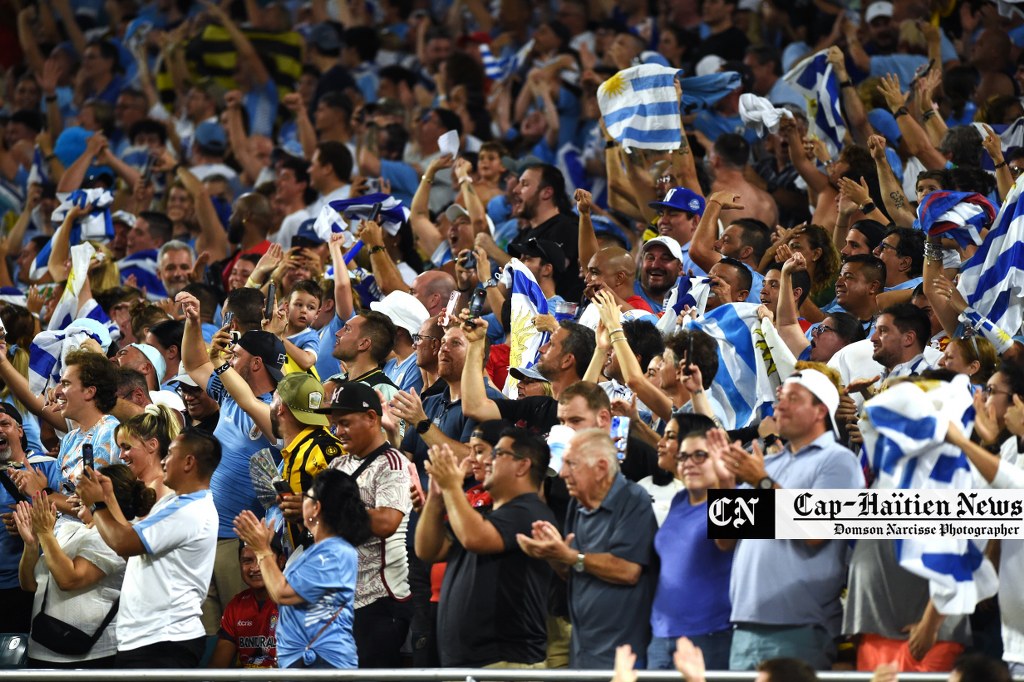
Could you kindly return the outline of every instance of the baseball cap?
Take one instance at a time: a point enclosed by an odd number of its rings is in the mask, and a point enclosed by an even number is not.
[[[227,140],[225,131],[220,124],[212,121],[205,121],[196,126],[195,137],[196,142],[203,148],[215,153],[224,152],[227,147]]]
[[[314,26],[309,36],[309,44],[313,46],[322,53],[329,55],[338,53],[342,46],[340,35],[335,27],[327,23],[321,23]]]
[[[709,54],[700,59],[696,65],[694,70],[696,76],[705,76],[718,73],[726,62],[725,59],[717,55]]]
[[[813,369],[804,369],[794,373],[784,381],[785,384],[792,383],[802,386],[826,406],[829,414],[829,422],[837,439],[841,436],[835,420],[835,413],[840,401],[839,393],[834,384],[822,373]]]
[[[895,146],[900,141],[902,134],[896,121],[894,116],[887,110],[880,108],[876,108],[867,113],[867,117],[870,124],[877,132],[886,138],[887,142]]]
[[[407,292],[397,290],[392,292],[380,301],[374,301],[370,303],[371,310],[383,313],[398,327],[405,329],[411,335],[418,334],[423,324],[430,316],[428,311],[420,301]]]
[[[275,381],[281,381],[284,375],[282,369],[287,357],[282,341],[276,335],[260,330],[250,330],[241,336],[237,345],[246,351],[262,360],[267,371]]]
[[[317,247],[325,243],[324,239],[318,234],[314,228],[316,219],[310,219],[303,222],[291,240],[291,247]]]
[[[534,155],[528,155],[520,159],[516,159],[510,156],[504,156],[501,158],[502,166],[509,172],[517,176],[521,175],[524,170],[529,167],[543,164],[543,161],[538,157]]]
[[[14,405],[4,402],[0,402],[0,409],[13,419],[18,425],[23,427],[23,420],[22,416]],[[23,452],[28,450],[28,441],[27,436],[23,428],[23,432],[20,441]]]
[[[111,222],[120,222],[126,225],[130,228],[134,228],[138,218],[133,214],[124,210],[118,210],[111,215]]]
[[[157,383],[161,383],[166,373],[166,362],[158,349],[151,345],[143,343],[131,343],[130,346],[138,349],[146,358],[154,368],[156,376]]]
[[[374,388],[362,382],[345,381],[340,383],[333,395],[331,405],[314,410],[320,414],[335,413],[360,413],[374,410],[379,416],[383,412],[379,396]]]
[[[706,203],[704,197],[689,189],[684,187],[673,187],[667,191],[663,200],[649,203],[649,206],[653,208],[677,210],[695,214],[702,217]]]
[[[290,373],[279,381],[277,391],[283,403],[289,408],[296,419],[301,423],[312,426],[328,426],[329,422],[323,414],[317,412],[322,404],[325,390],[322,384],[310,374],[303,372]]]
[[[653,244],[660,244],[667,248],[673,258],[682,262],[683,258],[682,250],[677,240],[669,236],[658,236],[651,239],[644,244],[640,253],[645,253]]]
[[[865,13],[865,22],[869,24],[875,19],[881,17],[892,17],[894,8],[892,2],[881,1],[870,4]]]
[[[191,387],[198,388],[198,384],[190,377],[186,370],[183,361],[179,363],[178,373],[167,384],[183,384]]]
[[[548,240],[531,238],[523,242],[516,242],[508,245],[508,253],[515,256],[539,257],[553,266],[555,274],[561,274],[567,268],[567,260],[563,249],[558,243]]]
[[[467,210],[458,204],[452,204],[445,210],[445,214],[449,221],[453,223],[458,219],[463,218],[469,219],[469,214]]]
[[[509,373],[511,376],[519,381],[550,381],[540,372],[535,365],[528,368],[515,367],[510,369]]]

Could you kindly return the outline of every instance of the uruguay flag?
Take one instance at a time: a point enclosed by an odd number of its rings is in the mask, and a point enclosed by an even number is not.
[[[135,286],[145,291],[148,301],[159,301],[167,298],[167,293],[164,285],[158,275],[158,249],[149,249],[137,252],[117,262],[122,284],[125,284],[129,277],[135,276]]]
[[[965,375],[958,375],[952,382],[922,381],[898,383],[865,403],[860,423],[870,474],[876,481],[874,487],[884,489],[969,489],[973,487],[973,478],[969,463],[963,452],[944,442],[949,422],[958,423],[969,436],[973,427],[974,411],[969,381]],[[978,602],[995,594],[999,588],[995,570],[984,554],[987,539],[923,537],[895,542],[897,557],[903,568],[929,580],[931,597],[940,613],[947,615],[963,615],[973,613]]]
[[[47,388],[59,383],[67,353],[77,348],[87,339],[92,338],[105,350],[113,343],[107,325],[92,318],[81,318],[70,321],[63,327],[42,332],[34,338],[29,348],[29,359],[28,378],[30,390],[34,393],[42,395]],[[95,309],[102,313],[96,301],[89,300]]]
[[[847,130],[841,111],[840,87],[834,72],[827,59],[827,50],[823,50],[798,64],[782,78],[804,96],[808,114],[809,132],[824,140],[834,156],[838,154]]]
[[[707,313],[704,317],[688,323],[688,328],[702,330],[718,342],[719,369],[712,385],[712,394],[723,406],[728,416],[723,428],[730,429],[748,426],[760,417],[759,411],[762,406],[773,404],[774,396],[762,355],[755,346],[753,332],[761,327],[757,312],[758,305],[750,303],[733,303],[722,305]]]
[[[534,325],[533,319],[537,314],[549,314],[548,302],[543,292],[530,271],[518,258],[512,258],[504,269],[499,281],[507,289],[510,300],[510,328],[508,337],[509,351],[509,367],[527,368],[537,364],[540,348],[548,342],[549,334],[538,330]],[[517,380],[510,375],[506,381],[503,392],[508,396],[513,398],[517,397]]]
[[[680,145],[680,101],[676,94],[675,80],[682,71],[657,65],[640,65],[620,71],[601,84],[598,90],[599,107],[609,134],[626,148],[669,150],[677,149]]]
[[[942,237],[952,239],[962,248],[981,245],[982,241],[981,231],[991,225],[996,216],[996,209],[985,197],[977,193],[938,190],[927,194],[920,203],[918,209],[918,218],[921,228],[930,237]]]
[[[514,63],[514,59],[510,57],[500,59],[495,57],[489,45],[485,44],[480,44],[479,50],[486,77],[491,80],[502,81],[506,79],[513,71]]]
[[[348,221],[367,219],[375,203],[383,204],[378,219],[383,230],[393,236],[397,235],[402,224],[409,218],[410,212],[401,201],[390,195],[378,192],[344,200],[332,201],[322,209],[314,225],[314,229],[324,241],[329,241],[332,233],[349,231]]]
[[[75,190],[61,203],[51,216],[51,222],[60,227],[72,205],[81,207],[90,206],[90,212],[77,220],[71,225],[70,244],[73,246],[87,240],[93,239],[107,243],[114,235],[110,208],[113,202],[113,195],[110,191],[101,189],[89,189],[87,190]],[[31,279],[38,279],[46,275],[48,262],[52,247],[52,238],[39,252],[33,262],[30,271]]]
[[[1024,203],[1021,196],[1024,191],[1024,176],[1020,177],[1010,191],[988,233],[978,249],[963,265],[957,287],[973,310],[986,317],[995,325],[1013,335],[1017,334],[1022,322],[1022,301],[1024,297]]]
[[[680,277],[676,285],[672,290],[664,305],[664,311],[656,326],[659,331],[664,335],[674,332],[681,323],[680,317],[683,313],[684,306],[696,310],[699,316],[703,316],[710,291],[710,278],[694,278]]]

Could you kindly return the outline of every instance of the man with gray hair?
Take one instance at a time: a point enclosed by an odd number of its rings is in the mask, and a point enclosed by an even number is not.
[[[192,247],[180,240],[172,240],[163,244],[159,249],[157,261],[158,265],[157,274],[166,291],[168,297],[172,299],[188,285],[194,265],[194,253]]]
[[[568,582],[570,620],[572,624],[570,668],[607,669],[613,666],[616,646],[630,644],[634,652],[645,652],[649,638],[650,607],[654,593],[656,574],[651,570],[654,537],[657,525],[648,493],[621,474],[615,447],[606,429],[590,428],[578,432],[564,454],[560,474],[572,497],[566,517],[564,539],[552,522],[539,521],[534,524],[531,538],[521,533],[516,538],[527,556],[547,560],[559,576]]]

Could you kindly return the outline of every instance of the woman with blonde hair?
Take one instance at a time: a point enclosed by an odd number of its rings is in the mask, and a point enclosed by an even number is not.
[[[163,473],[162,462],[168,453],[170,442],[181,432],[181,420],[173,410],[165,405],[150,404],[146,406],[143,413],[130,418],[120,424],[115,431],[115,440],[120,450],[121,460],[129,467],[133,474],[147,486],[155,491],[158,499],[173,492],[163,484]]]

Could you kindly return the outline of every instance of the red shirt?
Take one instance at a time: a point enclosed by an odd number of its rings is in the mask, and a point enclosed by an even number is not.
[[[641,309],[653,314],[652,310],[648,303],[641,297],[637,295],[635,295],[626,299],[626,303],[634,308]]]
[[[276,604],[269,598],[262,602],[257,600],[252,589],[247,589],[234,597],[228,604],[224,611],[218,636],[235,644],[237,649],[236,658],[239,665],[244,668],[278,668],[276,649],[276,626],[278,622],[278,609]]]
[[[240,256],[250,254],[262,256],[267,252],[271,243],[269,240],[265,240],[248,249],[239,251],[232,256],[227,263],[222,273],[222,283],[226,291],[228,287],[228,279],[233,268]]]

